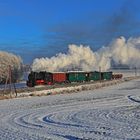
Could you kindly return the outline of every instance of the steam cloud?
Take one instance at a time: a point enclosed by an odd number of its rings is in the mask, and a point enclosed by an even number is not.
[[[18,56],[14,55],[14,54],[1,51],[0,52],[0,83],[4,83],[5,82],[9,72],[9,65],[11,66],[12,74],[12,82],[14,82],[20,78],[22,74],[22,70],[21,72],[22,66],[22,59]]]
[[[140,67],[140,38],[130,38],[126,41],[125,37],[121,37],[116,39],[112,42],[106,47],[101,47],[98,51],[94,52],[91,50],[89,46],[85,46],[81,45],[80,46],[74,45],[69,45],[69,49],[67,54],[64,54],[60,53],[50,58],[37,58],[33,61],[32,68],[33,71],[47,71],[51,72],[58,71],[77,70],[82,70],[86,71],[95,70],[99,70],[100,66],[102,71],[104,71],[109,70],[107,69],[111,68],[112,62],[116,65],[126,65],[130,67]]]

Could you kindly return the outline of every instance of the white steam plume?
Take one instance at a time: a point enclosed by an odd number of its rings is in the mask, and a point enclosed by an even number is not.
[[[9,72],[9,66],[11,66],[12,74],[12,81],[14,82],[20,78],[22,74],[22,70],[21,72],[22,66],[22,59],[18,56],[15,55],[11,53],[0,51],[0,83],[5,83],[7,77]]]
[[[85,46],[81,45],[80,46],[74,45],[69,45],[69,49],[67,54],[64,54],[60,53],[57,55],[50,58],[37,58],[33,61],[32,68],[33,71],[48,71],[52,72],[57,71],[62,71],[78,69],[86,71],[95,70],[99,70],[99,67],[101,67],[102,71],[106,71],[107,70],[111,67],[111,63],[112,61],[117,65],[121,64],[122,65],[127,65],[131,67],[140,67],[140,38],[131,38],[126,41],[124,37],[121,37],[111,42],[109,46],[100,48],[98,51],[94,52],[91,50],[89,46]]]

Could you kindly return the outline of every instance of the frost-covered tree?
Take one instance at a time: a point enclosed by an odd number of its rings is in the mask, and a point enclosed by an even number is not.
[[[20,56],[17,56],[11,53],[6,52],[2,51],[0,51],[0,83],[5,83],[5,82],[8,77],[9,73],[9,69],[11,68],[11,70],[12,82],[16,82],[17,81],[21,78],[22,74],[22,60]]]

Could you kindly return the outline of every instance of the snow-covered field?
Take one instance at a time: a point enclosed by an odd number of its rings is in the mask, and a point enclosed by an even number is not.
[[[100,89],[87,91],[83,91],[78,93],[64,94],[54,95],[50,96],[34,97],[18,98],[0,101],[0,140],[46,140],[50,139],[55,140],[61,140],[65,139],[72,140],[100,140],[98,139],[104,140],[125,139],[129,140],[140,139],[140,79],[123,83],[109,87],[105,87]]]

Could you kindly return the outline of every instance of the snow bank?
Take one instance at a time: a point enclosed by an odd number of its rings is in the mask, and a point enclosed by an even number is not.
[[[122,83],[118,87],[118,85],[98,90],[83,91],[76,94],[60,94],[53,96],[34,97],[30,98],[30,96],[27,98],[17,98],[10,100],[4,100],[0,101],[0,140],[20,140],[18,139],[27,140],[94,140],[139,140],[140,136],[140,103],[138,102],[131,101],[128,97],[139,101],[140,94],[140,79]]]
[[[100,88],[109,86],[117,84],[128,81],[135,79],[140,78],[140,77],[129,77],[125,78],[117,80],[105,81],[93,83],[90,83],[76,86],[64,87],[51,89],[38,91],[34,91],[28,92],[18,93],[18,97],[27,96],[35,96],[50,95],[60,94],[69,93],[73,93],[86,90],[93,90],[98,89]]]

